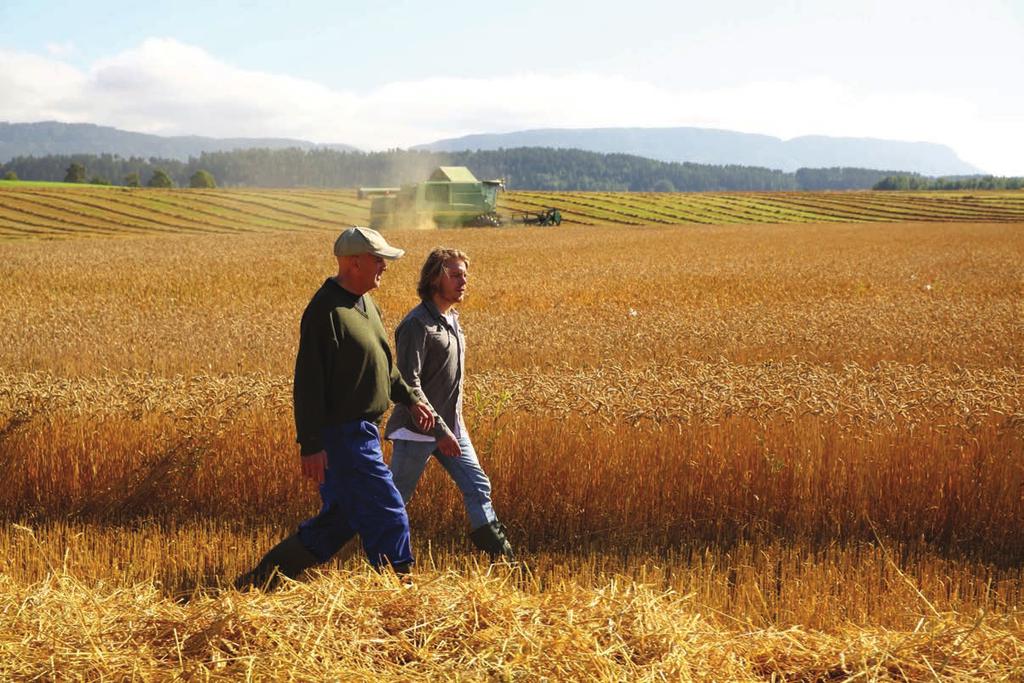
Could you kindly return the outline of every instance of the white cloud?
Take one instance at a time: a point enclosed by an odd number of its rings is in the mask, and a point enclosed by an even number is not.
[[[197,134],[215,136],[285,136],[309,138],[324,130],[330,112],[350,110],[353,98],[311,82],[285,76],[242,70],[218,61],[202,50],[167,39],[149,39],[136,48],[96,63],[88,74],[91,101],[87,104],[101,121],[145,132],[165,134]]]
[[[678,90],[636,80],[583,73],[557,75],[530,73],[481,79],[437,78],[386,84],[366,92],[338,91],[298,78],[241,69],[216,59],[204,50],[169,39],[148,39],[137,47],[98,62],[82,71],[56,59],[0,50],[0,119],[18,121],[53,119],[75,122],[85,121],[151,133],[300,138],[322,142],[343,142],[370,149],[404,146],[475,132],[497,132],[542,127],[652,126],[703,126],[790,137],[807,134],[874,137],[937,142],[951,145],[967,160],[995,173],[1024,174],[1024,99],[1020,97],[996,112],[959,96],[927,91],[867,91],[826,79],[750,83],[721,89]]]
[[[45,48],[48,54],[56,58],[62,58],[70,56],[74,53],[76,48],[74,43],[70,41],[60,43],[54,42],[50,42],[45,45]]]
[[[88,80],[85,74],[59,61],[22,53],[0,50],[0,62],[5,66],[0,71],[0,119],[19,121],[49,119],[58,119],[68,121],[80,121],[81,107],[75,104],[69,106],[69,101],[76,101],[86,89]]]

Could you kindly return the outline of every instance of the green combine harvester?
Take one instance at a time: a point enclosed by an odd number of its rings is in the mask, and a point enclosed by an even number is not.
[[[501,180],[478,181],[467,167],[437,167],[426,182],[394,188],[359,188],[359,198],[372,197],[370,213],[370,227],[377,230],[398,227],[416,227],[435,226],[440,228],[461,227],[496,227],[509,223],[518,223],[542,225],[558,225],[561,221],[561,214],[557,209],[551,208],[537,212],[519,211],[509,217],[504,217],[497,212],[497,194],[504,187]]]

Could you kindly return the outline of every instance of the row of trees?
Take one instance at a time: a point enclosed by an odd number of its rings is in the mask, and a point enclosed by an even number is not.
[[[138,185],[144,177],[148,186],[195,186],[323,187],[392,186],[424,180],[435,167],[442,165],[467,166],[481,179],[504,178],[509,189],[533,190],[654,191],[738,191],[880,189],[917,189],[917,184],[937,181],[912,174],[856,168],[800,169],[793,173],[758,167],[665,162],[624,154],[603,154],[575,149],[523,148],[448,153],[408,150],[363,153],[320,148],[307,150],[295,149],[251,149],[206,153],[185,161],[155,158],[125,158],[115,155],[58,155],[39,157],[18,157],[0,166],[0,176],[9,171],[24,179],[106,183],[108,179],[121,179],[120,185]]]
[[[82,163],[75,161],[68,166],[62,182],[71,183],[83,183],[103,185],[110,185],[114,184],[101,175],[89,176],[86,166]],[[163,168],[157,167],[152,169],[145,186],[156,188],[171,188],[176,186],[174,181]],[[189,178],[188,186],[194,188],[213,188],[217,186],[214,176],[203,168],[194,172]],[[139,171],[133,170],[124,175],[122,185],[129,187],[141,187],[141,175]],[[12,169],[11,173],[16,173]]]
[[[877,190],[1017,190],[1024,189],[1024,177],[969,176],[932,178],[914,174],[896,174],[887,176],[872,187]]]

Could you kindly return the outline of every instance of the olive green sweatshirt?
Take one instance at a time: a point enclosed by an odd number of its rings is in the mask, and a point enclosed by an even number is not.
[[[379,421],[392,402],[409,406],[424,399],[407,386],[394,363],[378,307],[369,295],[357,296],[341,287],[333,278],[328,278],[307,305],[301,320],[299,348],[296,360],[294,383],[294,407],[297,435],[303,456],[323,450],[322,432],[324,428],[355,420]]]

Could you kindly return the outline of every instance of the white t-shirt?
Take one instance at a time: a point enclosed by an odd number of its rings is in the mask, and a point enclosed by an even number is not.
[[[419,442],[435,442],[435,438],[429,435],[421,434],[404,427],[403,427],[396,430],[387,436],[390,440],[403,440]]]

